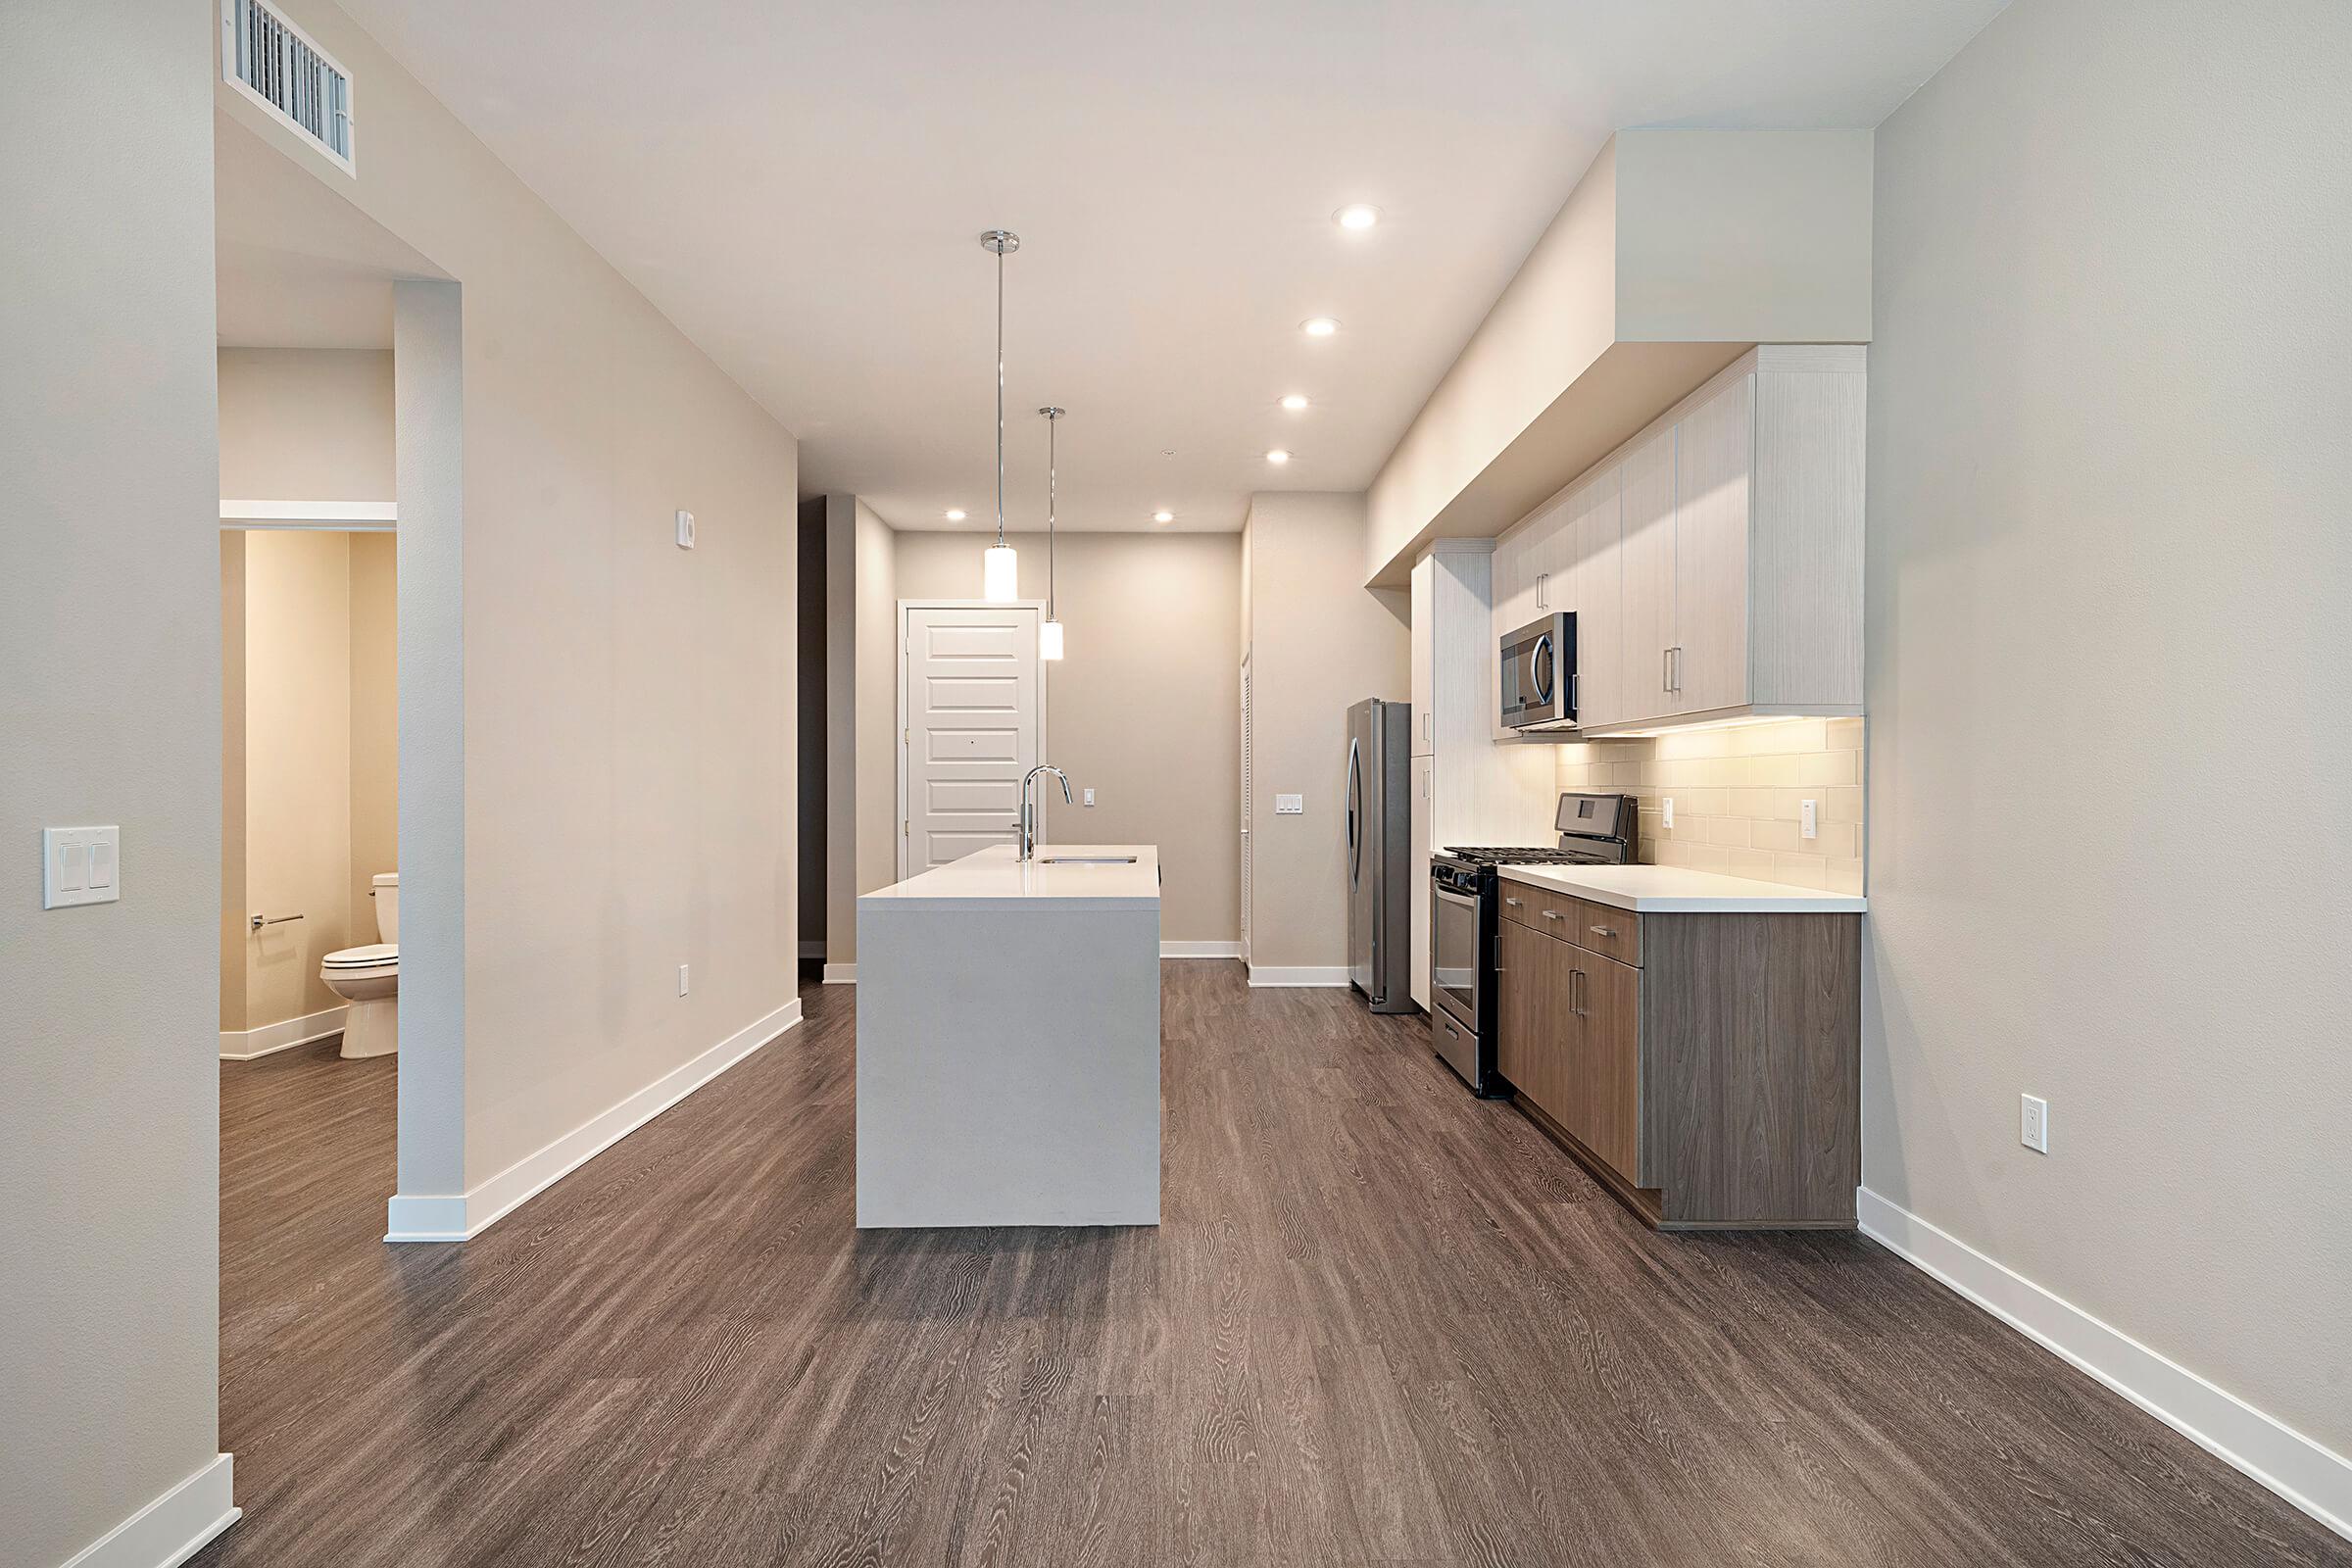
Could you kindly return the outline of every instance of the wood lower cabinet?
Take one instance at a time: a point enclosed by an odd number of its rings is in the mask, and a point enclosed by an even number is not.
[[[1528,1113],[1649,1223],[1665,1228],[1851,1228],[1859,1174],[1859,915],[1846,914],[1636,914],[1506,880],[1498,943],[1497,1062]]]

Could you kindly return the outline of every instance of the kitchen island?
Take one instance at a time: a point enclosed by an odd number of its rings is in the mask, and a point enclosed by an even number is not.
[[[1024,862],[1010,846],[996,846],[858,899],[856,1086],[856,1210],[858,1227],[1153,1225],[1159,1222],[1159,868],[1155,846],[1042,846]]]

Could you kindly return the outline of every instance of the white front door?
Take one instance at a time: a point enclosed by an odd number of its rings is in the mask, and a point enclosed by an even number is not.
[[[899,876],[903,879],[996,844],[1016,842],[1021,777],[1041,760],[1042,683],[1038,648],[1039,608],[1028,603],[981,606],[904,606],[903,614],[902,836]]]

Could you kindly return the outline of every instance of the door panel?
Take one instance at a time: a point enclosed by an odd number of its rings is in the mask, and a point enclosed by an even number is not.
[[[979,608],[909,607],[905,612],[903,696],[907,728],[902,749],[904,812],[900,871],[905,878],[994,845],[1015,843],[1020,779],[1038,761],[1042,702],[1035,607],[1007,605]]]
[[[1748,567],[1754,376],[1737,378],[1679,423],[1676,449],[1675,605],[1672,642],[1676,648],[1673,711],[1697,712],[1748,703]]]
[[[1639,1186],[1639,969],[1576,949],[1573,966],[1578,975],[1572,1000],[1578,1015],[1582,1047],[1574,1067],[1577,1119],[1571,1128],[1592,1152]]]
[[[1573,1132],[1568,1113],[1572,1101],[1569,1067],[1578,1047],[1579,1021],[1569,1009],[1569,946],[1507,919],[1498,923],[1498,957],[1502,967],[1503,1032],[1498,1044],[1498,1066],[1523,1097]]]
[[[1666,676],[1667,651],[1674,641],[1676,585],[1675,427],[1669,427],[1630,453],[1622,467],[1620,563],[1622,571],[1619,688],[1624,710],[1617,717],[1625,722],[1663,716],[1675,710]]]

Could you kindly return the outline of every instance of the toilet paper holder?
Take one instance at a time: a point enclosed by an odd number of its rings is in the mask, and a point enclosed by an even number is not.
[[[257,933],[266,926],[304,919],[305,915],[298,913],[266,918],[261,912],[253,912],[250,917],[250,929]]]

